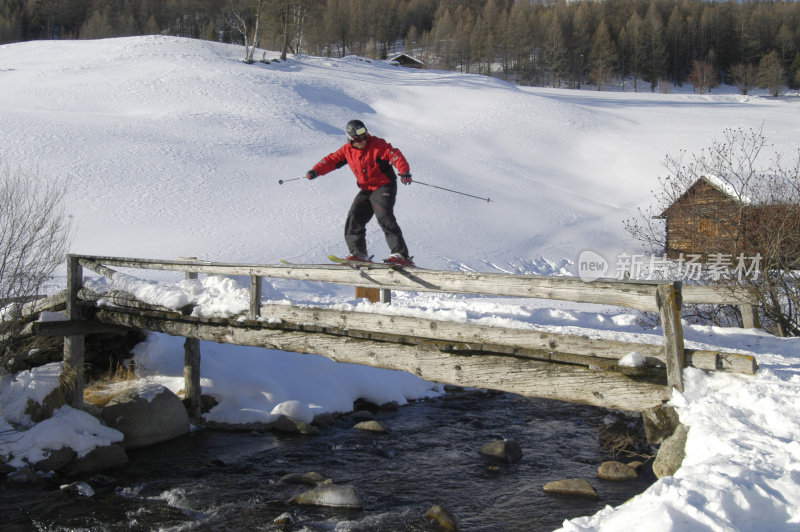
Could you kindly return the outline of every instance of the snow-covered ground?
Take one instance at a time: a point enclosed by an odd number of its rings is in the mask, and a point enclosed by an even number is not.
[[[0,162],[67,185],[68,211],[76,225],[73,253],[170,259],[185,256],[230,262],[323,261],[327,254],[345,252],[342,236],[343,217],[357,188],[347,168],[311,181],[277,182],[303,175],[319,158],[343,144],[343,125],[352,118],[362,118],[372,133],[385,138],[405,153],[416,180],[493,199],[488,203],[416,184],[400,189],[396,212],[416,262],[427,267],[560,274],[589,249],[611,260],[620,253],[638,253],[638,245],[626,237],[621,221],[649,202],[666,154],[697,153],[727,128],[762,128],[776,152],[795,154],[800,124],[800,97],[705,95],[574,91],[518,87],[487,77],[437,71],[415,71],[353,57],[334,59],[298,56],[281,63],[244,65],[241,47],[158,36],[94,41],[32,42],[0,46]],[[672,399],[689,431],[685,466],[626,504],[564,523],[567,530],[790,530],[800,528],[800,359],[800,342],[755,331],[686,325],[687,344],[754,354],[762,368],[755,378],[685,371],[686,391]],[[217,421],[266,421],[282,413],[306,420],[318,412],[348,410],[355,398],[404,401],[440,394],[438,387],[408,374],[337,364],[325,358],[203,343],[203,388],[224,400],[211,414]],[[639,327],[633,314],[623,309],[519,300],[397,293],[392,311],[456,320],[582,333],[627,341],[657,341],[661,331]],[[230,313],[246,307],[245,286],[234,279],[205,278],[198,281],[150,287],[152,298],[200,302],[205,312]],[[54,446],[53,434],[78,451],[117,437],[64,408],[48,427],[35,426],[22,436],[32,453]],[[141,376],[179,388],[183,346],[179,339],[154,334],[137,353]],[[264,298],[375,311],[377,306],[353,301],[345,290],[276,281]],[[52,368],[5,378],[0,383],[4,430],[6,421],[25,422],[19,408],[21,395],[40,396],[52,380]],[[382,258],[388,251],[374,222],[367,234],[371,252]]]

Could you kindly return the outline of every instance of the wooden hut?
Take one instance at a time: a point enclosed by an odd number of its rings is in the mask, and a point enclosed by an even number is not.
[[[739,234],[738,223],[744,203],[716,179],[703,176],[699,179],[657,217],[665,220],[666,241],[665,252],[669,258],[675,259],[681,254],[699,254],[704,255],[714,252],[734,253],[738,246]]]
[[[697,254],[706,258],[711,254],[729,254],[734,257],[740,254],[752,256],[758,253],[796,263],[800,260],[800,207],[795,203],[758,203],[740,194],[724,181],[712,176],[702,176],[657,217],[665,220],[666,241],[664,250],[668,258],[676,259],[681,255]]]
[[[400,53],[388,58],[388,61],[398,64],[400,66],[411,68],[424,69],[426,65],[421,61],[407,54],[403,53]]]

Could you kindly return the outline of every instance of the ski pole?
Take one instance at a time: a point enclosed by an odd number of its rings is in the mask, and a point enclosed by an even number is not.
[[[281,185],[286,182],[293,181],[301,179],[304,179],[304,177],[300,177],[296,178],[292,178],[283,180],[284,179],[279,179],[278,181]]]
[[[458,191],[430,184],[414,179],[412,182],[413,183],[419,184],[431,187],[450,192],[482,200],[488,202],[492,201],[489,197],[486,198],[473,195]]]

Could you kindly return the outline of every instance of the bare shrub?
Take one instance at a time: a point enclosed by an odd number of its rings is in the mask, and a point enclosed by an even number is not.
[[[71,232],[71,223],[65,215],[63,201],[66,189],[41,178],[37,173],[27,174],[21,170],[14,170],[3,164],[0,168],[0,257],[0,355],[4,352],[8,344],[20,327],[19,311],[22,305],[43,295],[43,289],[58,266],[63,263]]]

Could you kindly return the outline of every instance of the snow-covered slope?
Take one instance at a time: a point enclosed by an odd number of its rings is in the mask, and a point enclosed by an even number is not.
[[[733,96],[618,94],[519,88],[484,76],[435,71],[418,71],[354,57],[339,59],[293,57],[283,63],[243,65],[241,47],[168,37],[139,37],[96,41],[32,42],[0,46],[0,92],[3,102],[0,142],[3,162],[69,185],[69,211],[78,224],[73,252],[161,258],[195,256],[224,261],[270,263],[282,258],[317,262],[330,252],[343,253],[343,220],[357,187],[347,167],[313,182],[297,181],[279,185],[277,180],[301,176],[320,158],[344,143],[343,125],[353,117],[364,120],[372,133],[385,138],[405,153],[417,180],[493,199],[492,204],[420,185],[402,186],[396,211],[416,262],[433,267],[448,267],[455,263],[486,271],[492,263],[506,269],[541,270],[529,261],[543,256],[557,263],[590,248],[610,254],[636,246],[625,237],[621,222],[638,205],[646,203],[665,155],[685,147],[694,152],[727,127],[761,127],[779,144],[797,130],[793,101]],[[380,258],[388,252],[382,234],[374,223],[369,233],[370,251]]]

